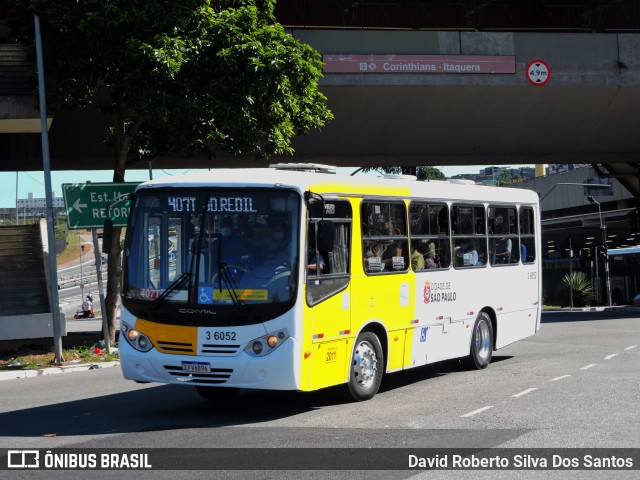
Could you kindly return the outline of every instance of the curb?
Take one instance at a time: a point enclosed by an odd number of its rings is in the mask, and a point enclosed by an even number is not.
[[[88,363],[86,364],[44,368],[36,370],[20,370],[0,372],[0,381],[27,378],[65,373],[71,373],[81,371],[85,371],[111,367],[119,366],[121,362],[115,361],[110,362],[98,363]]]

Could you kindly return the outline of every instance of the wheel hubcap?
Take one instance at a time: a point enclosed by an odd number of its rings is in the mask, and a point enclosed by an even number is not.
[[[490,353],[489,330],[487,323],[483,321],[478,324],[478,327],[476,332],[475,345],[476,349],[479,358],[483,359],[487,359]]]
[[[353,369],[356,381],[363,387],[368,388],[373,384],[377,370],[377,358],[375,352],[372,347],[368,342],[361,342],[356,348],[354,356],[354,362]]]

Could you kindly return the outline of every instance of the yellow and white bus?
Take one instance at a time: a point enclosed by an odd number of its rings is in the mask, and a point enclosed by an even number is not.
[[[351,177],[332,174],[329,167],[309,164],[277,164],[273,168],[219,170],[150,181],[139,186],[133,196],[125,244],[119,353],[125,378],[141,382],[159,382],[195,386],[203,397],[213,400],[231,397],[241,388],[310,391],[344,383],[354,400],[367,400],[376,394],[384,374],[463,356],[472,368],[486,368],[494,350],[534,334],[540,327],[541,296],[540,219],[538,196],[532,191],[400,178]]]

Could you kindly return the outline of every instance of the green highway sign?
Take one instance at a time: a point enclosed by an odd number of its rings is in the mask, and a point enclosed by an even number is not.
[[[139,183],[128,182],[126,183],[96,183],[74,184],[62,184],[65,207],[67,214],[67,223],[69,229],[103,228],[106,217],[107,209],[114,201],[128,194],[133,193]],[[114,226],[126,226],[130,207],[122,202],[113,206],[111,210],[111,216]]]

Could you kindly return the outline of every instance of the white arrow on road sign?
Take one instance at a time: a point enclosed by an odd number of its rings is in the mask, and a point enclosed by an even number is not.
[[[82,213],[82,211],[81,207],[84,208],[88,207],[87,206],[87,204],[83,203],[81,205],[80,200],[79,198],[74,202],[73,207],[78,213]]]

